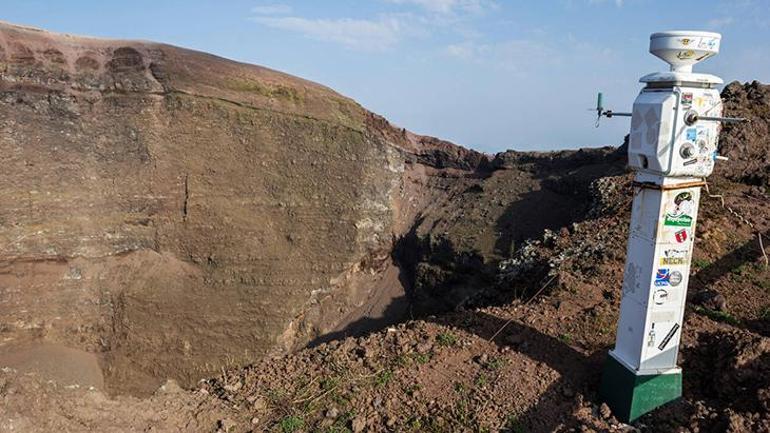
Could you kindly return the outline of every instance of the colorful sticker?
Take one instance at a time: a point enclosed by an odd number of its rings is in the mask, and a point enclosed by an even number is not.
[[[670,283],[670,270],[667,268],[662,268],[657,270],[655,281],[655,286],[659,287],[664,286],[668,286]]]
[[[689,227],[692,225],[692,217],[688,215],[692,210],[693,206],[692,195],[690,192],[683,192],[676,195],[674,199],[674,209],[666,214],[664,218],[664,225],[668,226]]]
[[[687,261],[688,250],[671,249],[665,251],[660,259],[660,266],[681,265],[686,265]]]
[[[674,324],[674,325],[668,333],[664,338],[661,343],[658,347],[658,349],[662,351],[667,345],[673,337],[679,328],[679,324]]]
[[[674,234],[676,242],[680,243],[684,243],[688,238],[687,229],[683,229],[678,231]]]
[[[691,106],[693,102],[693,93],[683,93],[681,97],[681,101],[682,105],[687,106]]]
[[[688,50],[684,51],[679,51],[677,55],[677,58],[681,60],[685,60],[693,58],[696,54],[695,51],[691,50]]]
[[[681,272],[677,271],[672,271],[671,273],[670,271],[668,282],[669,280],[670,285],[675,287],[679,285],[682,282],[683,278]]]
[[[698,131],[696,128],[688,128],[686,132],[686,136],[688,141],[693,141],[693,142],[697,139]]]

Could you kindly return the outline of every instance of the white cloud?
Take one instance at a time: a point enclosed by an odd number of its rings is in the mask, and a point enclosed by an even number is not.
[[[256,6],[251,9],[252,12],[259,15],[282,15],[291,14],[292,10],[291,6],[283,4],[270,4],[268,5],[264,5]]]
[[[479,13],[485,10],[497,6],[492,0],[385,0],[391,3],[398,4],[411,4],[422,8],[432,13],[447,14],[453,14],[458,12],[475,13]]]
[[[468,61],[500,68],[519,74],[525,75],[538,68],[545,66],[552,66],[560,62],[556,50],[538,41],[522,39],[523,40],[512,40],[491,44],[481,44],[469,41],[447,46],[444,50],[446,54],[464,61]]]
[[[406,12],[381,14],[375,17],[349,18],[345,17],[318,18],[298,16],[292,13],[292,9],[288,4],[274,3],[267,3],[253,7],[251,21],[267,27],[297,33],[312,39],[340,44],[346,48],[367,51],[380,51],[389,49],[408,38],[429,38],[434,31],[450,31],[464,38],[472,39],[478,32],[473,29],[463,25],[467,14],[477,14],[489,9],[498,8],[496,0],[379,0],[395,4],[411,5],[421,8],[421,12]]]
[[[403,24],[397,17],[382,17],[376,20],[342,18],[336,19],[311,19],[293,16],[283,17],[271,17],[261,16],[252,18],[253,21],[268,27],[294,32],[318,40],[341,44],[347,48],[371,51],[385,50],[399,42],[405,29]]]
[[[624,4],[624,0],[589,0],[589,4],[601,4],[609,2],[607,1],[612,1],[619,8],[623,6]]]
[[[609,49],[578,40],[569,33],[566,38],[557,44],[546,36],[512,40],[487,44],[467,41],[447,46],[444,50],[445,54],[463,61],[476,63],[486,67],[499,68],[513,73],[519,76],[528,76],[556,70],[562,68],[565,64],[578,65],[587,63],[600,64],[608,64],[616,60],[616,53]]]
[[[472,43],[468,42],[463,43],[448,45],[445,50],[448,55],[464,60],[470,60],[476,57],[477,50],[477,46]]]
[[[711,28],[721,28],[726,27],[734,23],[735,19],[731,16],[727,16],[725,17],[717,18],[709,20],[706,24]]]

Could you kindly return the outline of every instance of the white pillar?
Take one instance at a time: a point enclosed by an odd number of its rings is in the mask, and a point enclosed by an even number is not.
[[[677,360],[694,239],[700,189],[701,182],[695,179],[660,178],[655,186],[635,186],[630,230],[627,249],[627,259],[622,289],[622,296],[615,348],[610,355],[638,375],[678,373]],[[637,176],[637,180],[649,180],[649,176]]]
[[[719,123],[722,109],[720,95],[715,87],[723,82],[718,77],[692,72],[692,65],[718,54],[721,36],[715,33],[673,31],[652,34],[649,51],[671,65],[671,71],[650,74],[639,80],[646,85],[634,102],[628,152],[628,166],[636,172],[633,204],[616,344],[605,364],[600,393],[618,418],[627,422],[681,396],[682,379],[677,361],[695,233],[700,190],[704,178],[711,174],[717,154]]]

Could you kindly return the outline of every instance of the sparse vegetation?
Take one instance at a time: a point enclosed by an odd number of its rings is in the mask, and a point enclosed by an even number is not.
[[[386,385],[393,379],[394,373],[392,370],[384,370],[377,374],[375,378],[375,384],[378,386],[384,386]]]
[[[488,381],[488,377],[485,373],[481,372],[477,376],[474,382],[476,386],[481,388],[487,385]]]
[[[413,384],[404,389],[405,394],[409,396],[413,396],[413,395],[422,388],[419,384]]]
[[[269,84],[252,80],[240,79],[231,79],[226,82],[227,88],[237,91],[253,93],[270,98],[285,99],[297,103],[302,101],[302,97],[297,89],[277,84]]]
[[[393,365],[396,367],[403,367],[407,366],[410,361],[410,357],[404,354],[402,354],[397,356],[397,357],[393,359]]]
[[[271,388],[266,391],[266,395],[268,399],[272,404],[277,405],[283,400],[287,397],[286,391],[282,389],[275,389]]]
[[[322,390],[327,391],[333,389],[337,387],[339,383],[339,378],[335,377],[325,377],[320,380],[320,386]]]
[[[413,357],[414,357],[415,362],[419,364],[425,364],[430,361],[430,360],[432,356],[430,353],[415,353]]]
[[[408,422],[408,426],[411,430],[416,432],[421,430],[423,426],[423,425],[422,421],[420,417],[415,417]]]
[[[738,276],[743,276],[749,273],[751,267],[751,263],[744,263],[736,267],[731,270],[731,273]]]
[[[519,420],[517,416],[512,414],[508,416],[506,421],[505,430],[510,433],[525,433],[525,429]]]
[[[279,426],[281,433],[293,433],[298,431],[303,428],[305,424],[304,420],[300,417],[295,415],[291,415],[284,418],[279,422]]]
[[[447,332],[443,332],[437,335],[436,339],[439,345],[447,347],[455,345],[457,342],[457,338],[454,334]]]
[[[711,265],[711,263],[709,260],[700,258],[697,258],[693,259],[692,263],[695,267],[699,269],[703,269]]]
[[[483,367],[491,371],[497,371],[501,369],[507,365],[507,359],[500,357],[491,357]]]
[[[726,323],[736,326],[742,322],[738,318],[727,312],[722,311],[718,311],[706,308],[699,306],[697,306],[693,309],[697,312],[706,316],[715,321]]]

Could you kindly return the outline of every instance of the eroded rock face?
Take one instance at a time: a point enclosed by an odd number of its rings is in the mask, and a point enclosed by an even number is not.
[[[459,177],[475,169],[486,157],[439,140],[427,139],[391,127],[387,122],[325,87],[280,73],[166,45],[87,39],[0,24],[0,281],[0,328],[7,339],[5,351],[23,340],[41,338],[100,353],[108,391],[146,394],[170,377],[189,385],[224,366],[244,363],[276,350],[290,350],[340,326],[375,290],[403,290],[397,277],[390,279],[392,240],[408,229],[423,206],[444,191],[430,187],[432,174],[445,167]]]

